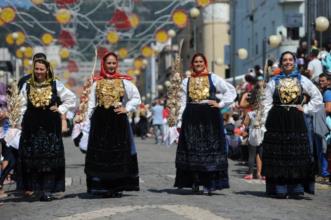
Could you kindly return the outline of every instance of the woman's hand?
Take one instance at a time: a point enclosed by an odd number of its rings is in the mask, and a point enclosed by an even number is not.
[[[0,111],[0,120],[2,120],[6,118],[7,116],[6,112],[2,111]]]
[[[125,107],[121,106],[114,109],[114,111],[118,114],[126,114],[128,112]]]
[[[52,106],[51,105],[50,110],[54,112],[59,112],[58,108],[55,104],[54,106]]]
[[[208,103],[212,108],[219,108],[219,103],[214,100],[209,100]]]
[[[303,106],[301,105],[297,105],[297,107],[296,107],[299,111],[304,112]]]

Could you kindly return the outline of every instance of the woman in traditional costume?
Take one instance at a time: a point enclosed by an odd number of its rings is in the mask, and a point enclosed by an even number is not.
[[[193,56],[191,63],[192,69],[191,77],[184,79],[182,85],[183,92],[181,100],[180,118],[182,122],[181,125],[179,140],[176,157],[176,172],[175,187],[181,188],[190,187],[195,193],[199,192],[199,186],[203,186],[205,191],[208,195],[212,195],[212,191],[225,188],[229,188],[227,155],[223,123],[223,118],[220,109],[231,104],[236,97],[236,92],[233,86],[217,75],[208,71],[207,66],[207,60],[203,54],[198,53]]]
[[[65,163],[64,148],[62,139],[61,122],[61,115],[65,114],[69,110],[74,110],[76,103],[76,96],[59,81],[55,79],[50,67],[50,63],[44,59],[36,59],[33,63],[33,70],[32,77],[23,86],[21,91],[22,107],[22,113],[23,117],[21,126],[22,130],[19,146],[18,171],[18,179],[17,186],[19,190],[24,190],[28,196],[33,193],[42,192],[40,199],[42,201],[49,201],[54,198],[52,193],[65,192]],[[62,105],[57,105],[60,100]]]
[[[114,197],[122,197],[122,191],[139,191],[139,181],[137,155],[133,138],[133,133],[126,113],[134,111],[141,101],[139,93],[135,85],[130,81],[132,77],[118,73],[118,56],[111,52],[105,55],[101,61],[101,65],[100,76],[96,77],[91,89],[88,104],[88,117],[90,121],[90,128],[87,152],[86,157],[85,171],[87,180],[87,192],[93,194]]]
[[[295,66],[296,58],[292,52],[287,51],[282,54],[279,62],[283,72],[274,77],[267,85],[264,104],[265,108],[266,124],[266,131],[262,145],[263,147],[263,172],[266,178],[266,193],[271,196],[280,198],[295,197],[301,196],[306,192],[314,195],[314,172],[313,155],[309,146],[307,130],[304,118],[304,114],[308,114],[318,110],[323,103],[321,94],[316,86],[307,78],[301,75]],[[304,104],[304,94],[310,97],[309,103]]]

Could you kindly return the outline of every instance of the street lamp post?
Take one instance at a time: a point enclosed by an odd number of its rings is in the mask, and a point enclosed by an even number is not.
[[[196,53],[197,49],[197,41],[196,37],[197,39],[196,20],[197,18],[200,14],[200,12],[198,8],[192,8],[190,11],[190,15],[193,20],[193,40],[194,38],[193,44],[194,50]]]

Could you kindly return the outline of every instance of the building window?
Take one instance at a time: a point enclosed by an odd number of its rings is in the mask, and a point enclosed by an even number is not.
[[[298,27],[290,28],[288,26],[287,31],[287,38],[293,40],[299,40],[300,38],[299,33],[299,29]]]

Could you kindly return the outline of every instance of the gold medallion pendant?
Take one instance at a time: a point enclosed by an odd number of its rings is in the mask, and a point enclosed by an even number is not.
[[[189,80],[189,97],[193,100],[191,101],[197,102],[208,99],[210,94],[209,93],[210,88],[208,76],[203,76],[199,77],[191,77]]]
[[[52,96],[52,87],[51,85],[41,86],[35,86],[31,85],[30,87],[30,91],[28,97],[33,106],[37,108],[44,108],[50,105],[51,100]]]
[[[102,106],[107,109],[111,107],[111,106],[116,107],[120,106],[121,104],[121,97],[123,97],[125,93],[125,91],[122,80],[120,79],[104,79],[97,81],[96,90],[97,100],[99,106]]]
[[[297,103],[298,99],[300,98],[301,92],[301,87],[298,79],[296,78],[283,78],[285,79],[280,79],[278,86],[278,90],[281,103],[286,104],[292,104]]]

